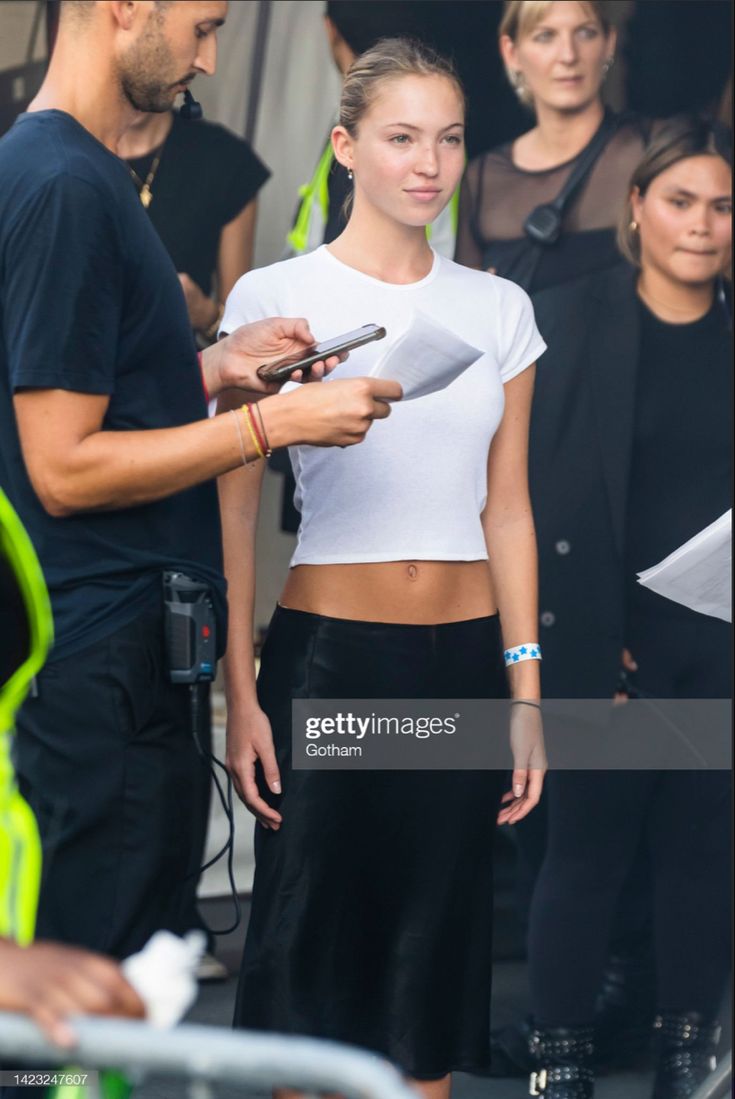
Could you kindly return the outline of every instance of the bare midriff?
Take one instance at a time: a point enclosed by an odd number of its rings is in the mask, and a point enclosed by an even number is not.
[[[497,609],[487,560],[455,562],[407,560],[375,563],[300,565],[291,569],[280,600],[283,607],[332,617],[362,621],[428,625],[468,620],[495,614]]]

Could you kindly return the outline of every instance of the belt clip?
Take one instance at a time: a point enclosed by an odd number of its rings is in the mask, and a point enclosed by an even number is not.
[[[547,1081],[547,1070],[543,1069],[539,1072],[531,1072],[529,1092],[530,1096],[540,1096],[546,1091]]]

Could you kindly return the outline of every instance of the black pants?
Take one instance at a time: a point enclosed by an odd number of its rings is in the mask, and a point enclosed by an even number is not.
[[[170,684],[164,660],[162,614],[152,610],[93,646],[66,659],[49,662],[38,677],[39,696],[27,700],[19,715],[15,755],[20,787],[37,817],[43,845],[43,868],[36,936],[84,946],[122,958],[141,948],[154,931],[163,928],[179,933],[191,927],[193,894],[204,847],[209,768],[196,750],[192,730],[189,686]],[[209,720],[200,722],[200,739],[209,751]],[[208,714],[208,699],[202,697],[201,711]]]
[[[730,966],[730,771],[633,772],[551,772],[547,778],[549,829],[547,852],[532,901],[529,937],[529,960],[533,1010],[537,1021],[546,1026],[582,1025],[592,1020],[619,896],[642,842],[646,847],[653,900],[653,923],[659,1009],[681,1012],[697,1011],[712,1018],[717,1012]],[[730,630],[725,623],[692,614],[662,617],[640,613],[632,616],[629,628],[630,648],[639,666],[639,684],[648,695],[663,698],[727,697],[730,692]]]

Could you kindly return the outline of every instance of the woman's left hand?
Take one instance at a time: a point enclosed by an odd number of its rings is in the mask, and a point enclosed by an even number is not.
[[[547,766],[541,711],[538,704],[526,705],[519,701],[510,707],[510,739],[514,762],[512,789],[504,794],[501,800],[502,807],[497,818],[497,824],[515,824],[526,816],[539,803]]]

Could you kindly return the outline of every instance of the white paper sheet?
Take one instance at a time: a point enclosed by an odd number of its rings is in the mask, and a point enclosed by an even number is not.
[[[416,399],[441,390],[450,384],[485,353],[468,344],[448,329],[416,309],[413,314],[408,328],[382,355],[371,371],[371,376],[393,379],[399,382],[403,389],[403,401]]]
[[[701,613],[731,622],[731,547],[732,511],[729,510],[658,564],[638,574],[638,581],[645,587]]]

